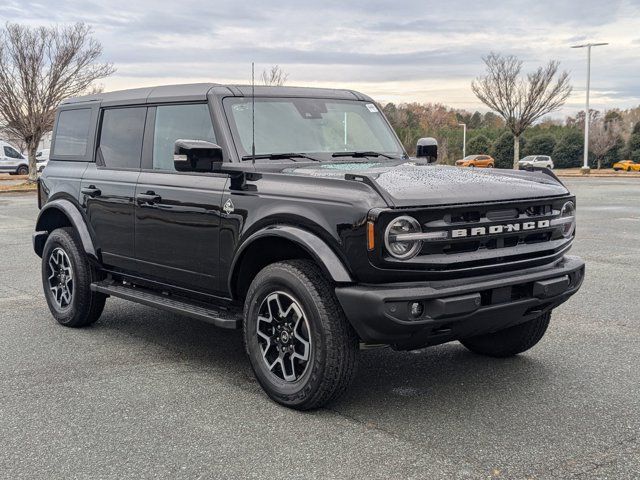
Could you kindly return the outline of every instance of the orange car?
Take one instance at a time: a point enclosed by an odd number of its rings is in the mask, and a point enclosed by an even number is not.
[[[493,168],[495,165],[495,160],[490,156],[486,155],[469,155],[464,158],[455,162],[455,166],[467,167]]]
[[[620,170],[629,172],[636,171],[640,172],[640,163],[636,163],[631,160],[622,160],[624,161],[617,162],[612,165],[613,171],[620,171]]]

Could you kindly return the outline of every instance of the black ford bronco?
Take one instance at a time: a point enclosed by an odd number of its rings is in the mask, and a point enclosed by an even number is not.
[[[434,165],[438,145],[428,137],[418,142],[416,159],[409,157],[373,99],[349,90],[197,84],[129,90],[71,99],[58,108],[50,160],[39,182],[39,215],[33,239],[34,250],[42,259],[42,281],[49,308],[58,322],[71,328],[89,325],[99,318],[109,295],[208,321],[221,328],[242,329],[249,361],[262,387],[274,401],[300,410],[319,407],[344,392],[354,374],[359,347],[386,344],[396,349],[414,349],[456,340],[475,353],[497,357],[513,356],[534,346],[545,334],[552,310],[578,290],[584,278],[584,262],[567,254],[575,235],[575,199],[551,172],[476,170]]]

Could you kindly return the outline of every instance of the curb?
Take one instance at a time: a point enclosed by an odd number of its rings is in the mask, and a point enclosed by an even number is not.
[[[0,175],[0,182],[3,181],[28,180],[28,175]]]

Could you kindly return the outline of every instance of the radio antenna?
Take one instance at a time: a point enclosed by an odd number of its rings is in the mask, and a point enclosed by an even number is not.
[[[252,62],[251,67],[251,76],[252,86],[251,84],[252,98],[252,164],[255,164],[255,157],[256,153],[255,146],[255,89],[254,66],[254,62]]]

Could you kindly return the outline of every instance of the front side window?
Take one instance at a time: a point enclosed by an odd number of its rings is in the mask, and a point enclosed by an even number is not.
[[[21,154],[13,148],[8,146],[4,146],[4,153],[6,157],[17,159],[21,159],[23,158]]]
[[[178,105],[158,106],[156,110],[153,153],[153,170],[175,171],[173,160],[175,141],[179,139],[202,140],[215,143],[215,137],[209,110],[207,104],[194,104],[190,105]]]
[[[91,114],[91,110],[87,108],[80,109],[66,110],[59,113],[55,137],[54,149],[53,153],[56,155],[71,156],[84,156],[86,152]]]
[[[108,109],[103,112],[98,152],[102,162],[109,168],[140,169],[140,164],[145,121],[146,117],[146,107]]]
[[[382,115],[374,104],[358,101],[305,98],[255,98],[255,142],[256,154],[289,153],[327,154],[340,152],[361,151],[373,151],[398,156],[404,155],[404,151]],[[251,98],[228,97],[224,101],[225,111],[231,125],[237,148],[241,157],[251,154],[253,120]]]

